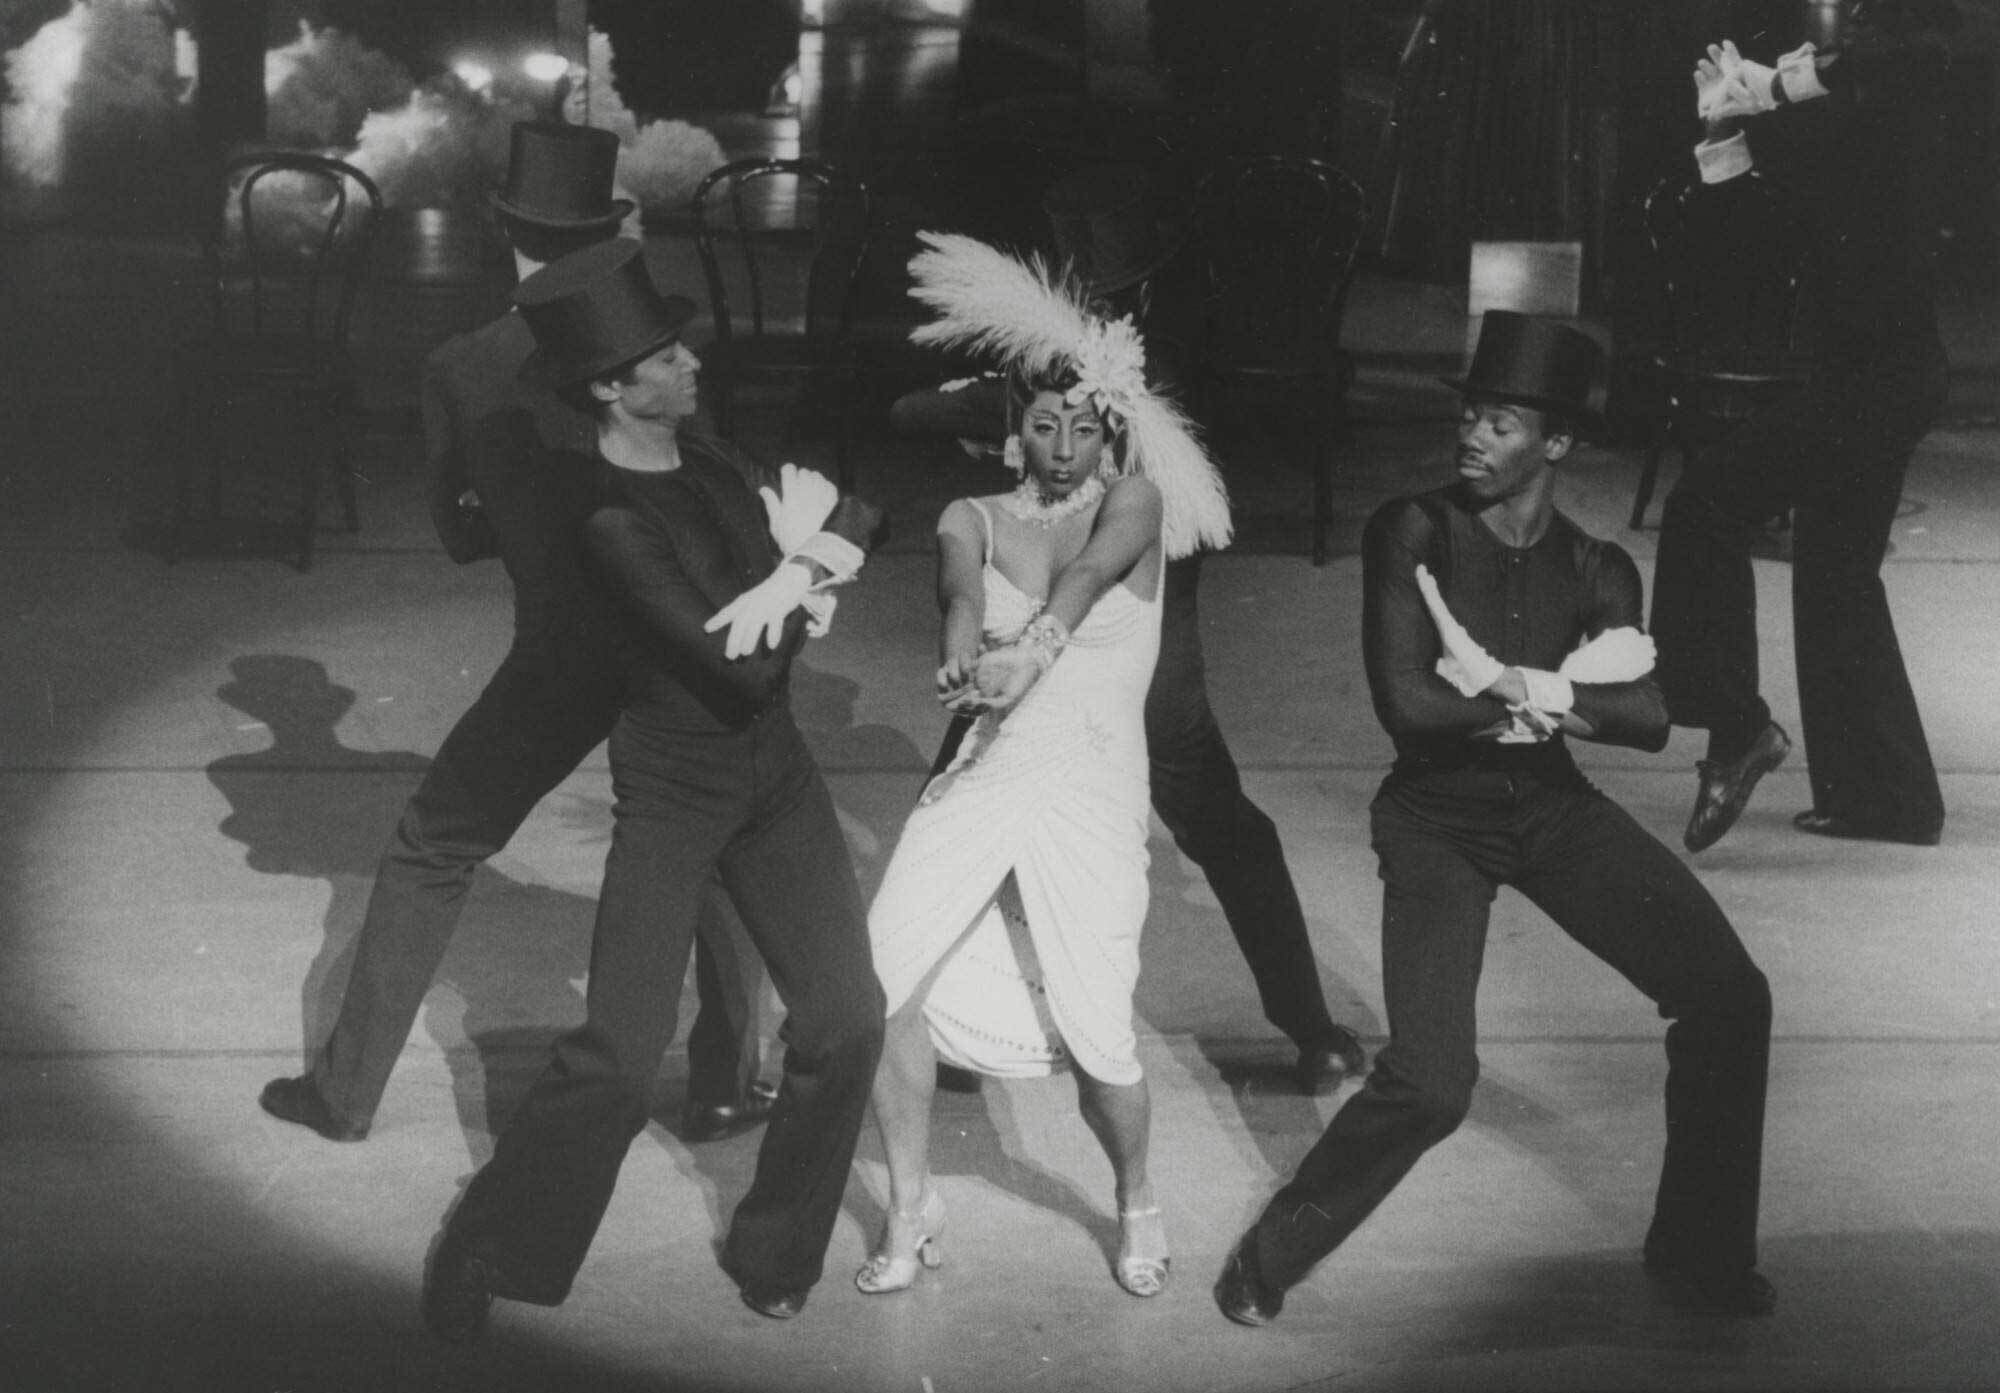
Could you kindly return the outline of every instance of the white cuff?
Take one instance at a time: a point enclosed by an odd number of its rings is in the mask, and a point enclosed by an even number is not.
[[[830,573],[829,578],[816,584],[815,589],[850,581],[857,575],[865,560],[865,553],[857,545],[835,533],[820,531],[807,538],[787,557],[787,561],[807,560],[818,563]]]
[[[1706,140],[1697,145],[1694,151],[1698,164],[1703,184],[1719,184],[1748,173],[1755,164],[1744,132],[1739,131],[1720,141]]]
[[[1820,78],[1817,66],[1813,59],[1811,44],[1781,59],[1778,66],[1778,81],[1788,103],[1797,103],[1827,96],[1829,91]]]
[[[1477,696],[1486,691],[1506,669],[1500,662],[1481,652],[1467,662],[1448,654],[1437,661],[1435,671],[1463,695],[1469,697]]]
[[[1551,717],[1559,717],[1572,709],[1574,702],[1574,690],[1569,679],[1559,674],[1532,668],[1521,668],[1528,699],[1526,704]]]
[[[830,630],[832,618],[838,603],[837,595],[822,592],[808,594],[801,602],[800,607],[805,610],[808,616],[806,631],[808,638],[824,637]]]

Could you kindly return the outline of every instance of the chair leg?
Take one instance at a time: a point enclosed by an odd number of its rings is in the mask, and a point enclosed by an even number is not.
[[[346,400],[336,408],[334,420],[336,445],[334,462],[335,480],[343,510],[346,530],[352,535],[360,532],[355,472],[353,458],[356,433],[354,422],[358,404]]]
[[[1332,517],[1331,455],[1327,445],[1325,423],[1315,433],[1312,462],[1313,480],[1312,535],[1311,563],[1316,567],[1324,566],[1328,558],[1328,542]]]
[[[852,425],[852,403],[856,391],[861,389],[857,382],[851,390],[842,391],[836,427],[835,456],[837,487],[844,493],[853,493],[855,482],[850,448]]]
[[[183,382],[179,392],[177,404],[167,430],[173,473],[173,500],[172,515],[164,548],[165,561],[171,565],[178,561],[191,519],[195,445],[194,436],[197,409],[194,386]]]
[[[299,489],[297,529],[298,549],[296,567],[301,573],[308,572],[312,566],[317,503],[321,483],[320,476],[326,465],[326,456],[330,452],[329,431],[315,431],[316,440],[299,452],[300,465],[298,485]]]
[[[1666,445],[1666,436],[1663,431],[1652,443],[1635,494],[1634,502],[1628,525],[1631,530],[1643,530],[1647,511],[1655,491]]]

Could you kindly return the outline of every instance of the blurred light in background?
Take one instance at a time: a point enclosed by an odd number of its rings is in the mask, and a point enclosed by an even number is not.
[[[546,51],[528,54],[522,61],[521,68],[528,77],[538,82],[555,83],[569,74],[570,61],[562,55]]]
[[[453,65],[453,71],[469,90],[478,93],[485,93],[491,88],[494,81],[494,71],[484,64],[476,61],[466,60]]]

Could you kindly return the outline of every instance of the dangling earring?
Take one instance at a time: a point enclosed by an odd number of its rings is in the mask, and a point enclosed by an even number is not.
[[[1025,474],[1025,461],[1021,439],[1018,434],[1009,434],[1004,443],[1002,453],[1002,463],[1018,476]]]

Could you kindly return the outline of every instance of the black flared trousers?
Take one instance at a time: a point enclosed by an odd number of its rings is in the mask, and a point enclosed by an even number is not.
[[[476,868],[505,847],[537,804],[567,778],[614,727],[622,691],[622,672],[600,653],[552,645],[520,645],[510,651],[482,692],[451,730],[399,819],[378,867],[334,1027],[314,1056],[310,1073],[336,1116],[364,1128],[371,1120],[460,919]],[[728,1102],[740,1097],[757,1065],[755,997],[759,973],[728,908],[717,894],[703,915],[696,968],[701,1011],[689,1037],[689,1093],[705,1102]]]
[[[473,1179],[448,1225],[452,1236],[495,1264],[501,1277],[497,1295],[550,1304],[565,1297],[600,1223],[630,1143],[645,1124],[654,1074],[675,1030],[676,1006],[706,885],[718,875],[785,1006],[783,1074],[749,1190],[735,1208],[722,1265],[736,1280],[785,1289],[809,1289],[820,1277],[883,1041],[885,1002],[870,959],[864,906],[830,795],[788,711],[782,703],[739,732],[652,731],[628,711],[610,737],[616,821],[593,938],[585,1024],[560,1038],[546,1067],[497,1137],[494,1156]]]
[[[1667,1020],[1666,1147],[1647,1250],[1663,1260],[1730,1269],[1754,1266],[1771,1009],[1768,985],[1716,903],[1683,862],[1571,769],[1566,777],[1469,769],[1389,776],[1371,806],[1373,838],[1384,886],[1382,925],[1383,992],[1391,1037],[1360,1091],[1346,1102],[1252,1229],[1264,1281],[1279,1291],[1299,1281],[1362,1222],[1429,1148],[1453,1132],[1467,1115],[1478,1071],[1475,1004],[1495,887],[1510,884],[1543,910],[1558,927],[1639,989]]]
[[[1749,551],[1761,522],[1790,510],[1793,534],[1792,599],[1801,722],[1815,810],[1867,824],[1935,831],[1945,814],[1932,760],[1880,577],[1910,457],[1942,407],[1947,385],[1945,362],[1934,341],[1919,341],[1821,370],[1805,388],[1766,408],[1691,459],[1663,510],[1651,627],[1659,652],[1658,676],[1674,724],[1709,729],[1714,753],[1729,759],[1771,718],[1759,686],[1755,587]]]

